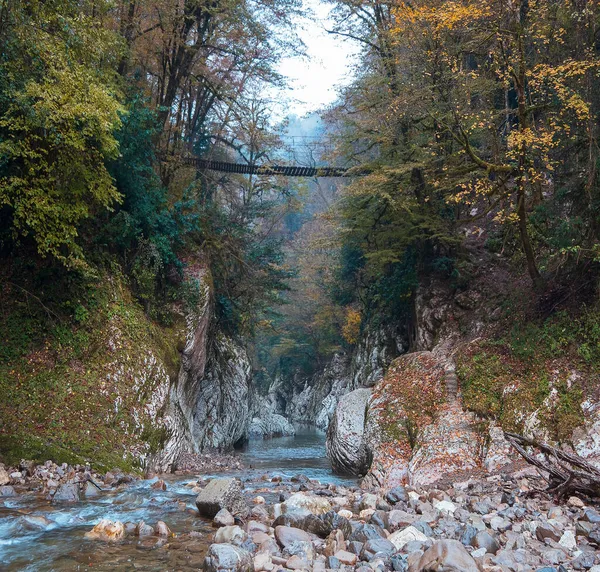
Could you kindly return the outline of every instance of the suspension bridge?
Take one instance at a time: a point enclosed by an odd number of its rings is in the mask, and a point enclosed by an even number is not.
[[[333,148],[332,143],[318,136],[287,136],[280,150],[278,162],[274,163],[254,164],[246,162],[241,162],[214,160],[209,158],[185,157],[183,161],[201,171],[205,170],[236,174],[267,176],[304,177],[312,178],[321,177],[354,177],[364,175],[371,172],[363,167],[350,167],[352,168],[320,166],[315,165],[322,157],[330,153]]]

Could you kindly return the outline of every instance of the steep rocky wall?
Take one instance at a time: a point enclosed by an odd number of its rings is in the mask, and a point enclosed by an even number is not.
[[[187,325],[186,340],[181,359],[181,365],[176,382],[171,385],[168,408],[165,416],[169,437],[163,450],[153,461],[154,470],[166,471],[176,468],[178,459],[182,453],[198,453],[209,450],[229,450],[238,441],[246,436],[250,419],[251,365],[245,349],[234,340],[211,328],[212,314],[210,279],[207,269],[202,269],[195,274],[199,289],[199,298],[194,310],[189,312],[186,319]]]

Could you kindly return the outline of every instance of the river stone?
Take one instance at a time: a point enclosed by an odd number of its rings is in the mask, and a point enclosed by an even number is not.
[[[285,526],[275,526],[275,536],[279,544],[284,548],[296,541],[311,542],[311,538],[308,533],[303,530],[296,528]]]
[[[422,542],[426,542],[428,539],[428,537],[416,528],[411,525],[390,535],[388,539],[395,546],[397,550],[401,550],[408,542],[417,541]]]
[[[402,510],[395,509],[387,513],[387,531],[394,532],[405,527],[413,524],[418,518],[416,515],[410,514]]]
[[[304,518],[300,527],[304,530],[325,539],[333,530],[341,530],[345,538],[349,538],[352,532],[352,526],[348,520],[334,511],[330,511],[322,515],[310,515]]]
[[[396,486],[387,492],[385,496],[385,500],[392,505],[394,505],[400,502],[408,502],[408,496],[404,487],[402,486]]]
[[[421,557],[415,567],[411,567],[411,572],[439,571],[440,572],[481,572],[476,562],[460,542],[453,540],[439,540],[434,543]]]
[[[371,539],[385,538],[385,533],[383,529],[379,526],[372,524],[363,524],[361,523],[353,527],[353,531],[347,539],[347,540],[352,541],[356,541],[364,543]]]
[[[85,534],[85,538],[96,539],[106,541],[117,541],[123,538],[125,534],[125,527],[123,523],[119,521],[111,521],[103,518],[93,529]]]
[[[324,498],[317,496],[309,495],[299,492],[289,497],[286,501],[282,503],[282,512],[285,514],[300,514],[304,515],[313,514],[317,515],[326,513],[332,510],[331,504]]]
[[[53,497],[52,502],[62,502],[69,503],[78,502],[80,499],[80,489],[78,483],[67,483],[59,485]]]
[[[158,521],[156,524],[155,529],[155,533],[159,536],[164,537],[168,537],[172,535],[171,531],[164,521]]]
[[[239,546],[244,543],[247,538],[247,534],[238,526],[226,526],[218,529],[215,535],[215,543],[222,544],[233,544]]]
[[[17,494],[14,488],[10,485],[5,485],[0,487],[0,497],[12,497],[17,496]]]
[[[10,482],[10,478],[8,473],[6,470],[4,465],[0,463],[0,486],[2,486],[6,485]]]
[[[471,540],[470,544],[476,549],[485,548],[487,553],[496,554],[500,548],[500,547],[497,541],[492,535],[485,531],[480,531]]]
[[[213,519],[219,511],[224,508],[228,510],[231,514],[245,517],[248,513],[248,508],[242,494],[240,483],[235,478],[218,478],[210,481],[206,487],[200,491],[196,499],[196,505],[200,514]]]
[[[209,549],[204,561],[203,568],[204,572],[254,572],[254,565],[252,556],[249,552],[231,544],[212,544]]]
[[[216,514],[213,520],[213,526],[219,528],[217,527],[231,526],[235,524],[235,521],[233,516],[227,509],[223,508]]]
[[[377,557],[383,556],[388,557],[392,556],[396,551],[395,545],[386,539],[381,538],[379,539],[369,539],[364,545],[360,555],[360,559],[366,561],[370,562]]]
[[[363,444],[366,411],[371,394],[371,389],[362,388],[353,391],[342,397],[339,401],[329,427],[326,442],[326,450],[334,471],[340,473],[360,476],[366,474],[370,466],[370,456]]]

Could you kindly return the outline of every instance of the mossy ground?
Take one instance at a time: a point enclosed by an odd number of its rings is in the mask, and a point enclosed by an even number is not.
[[[183,333],[182,324],[176,320],[167,329],[152,322],[133,298],[123,277],[117,273],[101,272],[95,280],[69,282],[62,279],[54,284],[46,278],[44,290],[33,284],[23,287],[7,272],[0,284],[0,459],[12,464],[25,457],[41,461],[52,459],[58,462],[90,462],[98,469],[117,467],[129,470],[139,468],[141,455],[159,446],[164,438],[164,428],[153,423],[146,410],[161,379],[163,392],[169,377],[177,373],[179,361],[178,344]]]
[[[540,428],[545,429],[549,437],[558,442],[568,442],[575,428],[582,425],[585,420],[581,404],[588,398],[593,398],[600,387],[600,307],[584,308],[577,313],[560,312],[544,320],[517,320],[503,330],[462,347],[457,356],[459,377],[465,406],[482,417],[496,419],[505,430],[523,432],[527,420],[536,410]]]

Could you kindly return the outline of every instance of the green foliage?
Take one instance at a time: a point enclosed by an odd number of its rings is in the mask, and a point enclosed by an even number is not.
[[[83,254],[78,238],[78,224],[94,214],[96,209],[107,209],[121,198],[103,162],[118,155],[118,144],[113,132],[119,125],[121,108],[110,63],[117,46],[115,38],[73,2],[57,0],[27,4],[12,3],[4,14],[7,20],[0,37],[0,46],[4,57],[0,64],[0,206],[6,207],[2,217],[12,230],[13,237],[32,237],[41,256],[50,255],[70,266],[81,265]]]

